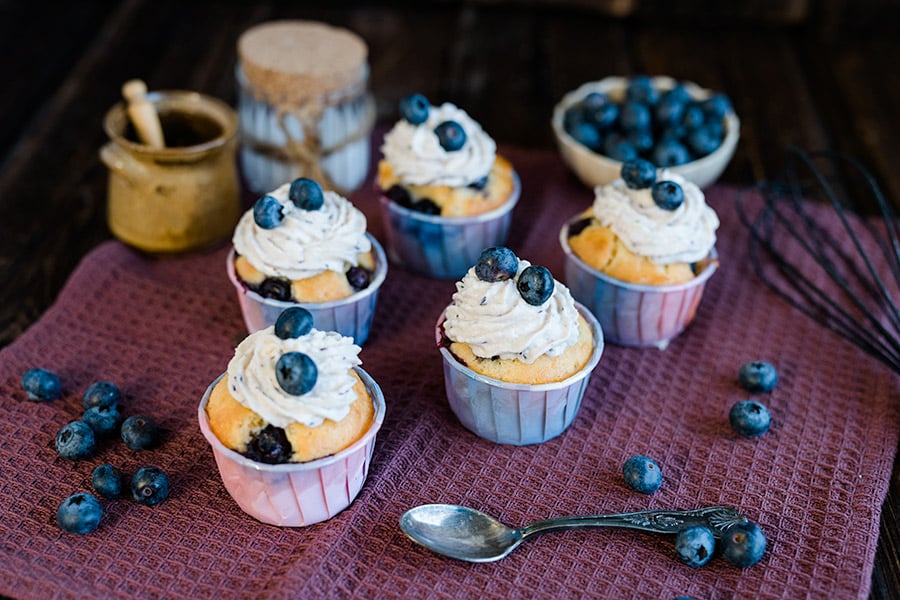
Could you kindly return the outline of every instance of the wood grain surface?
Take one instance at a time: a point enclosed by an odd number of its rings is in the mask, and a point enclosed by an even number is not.
[[[744,186],[783,175],[785,148],[837,149],[858,159],[873,172],[887,197],[900,207],[900,3],[885,0],[757,2],[578,0],[383,3],[129,0],[122,2],[91,0],[69,3],[0,1],[0,68],[5,80],[0,99],[0,347],[13,341],[49,307],[80,258],[110,235],[105,222],[106,170],[97,155],[106,138],[102,130],[102,116],[119,98],[121,84],[134,76],[144,79],[150,89],[193,89],[235,104],[235,42],[242,31],[259,22],[283,17],[319,20],[356,30],[369,44],[372,87],[381,124],[395,120],[397,99],[415,90],[436,101],[451,101],[465,108],[499,143],[553,150],[550,113],[562,95],[585,81],[634,73],[665,74],[727,92],[742,120],[742,138],[722,182]],[[899,471],[897,467],[885,505],[871,598],[900,598]]]

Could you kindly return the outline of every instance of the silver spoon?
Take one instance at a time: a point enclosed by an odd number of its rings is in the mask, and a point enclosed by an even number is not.
[[[539,521],[518,529],[510,528],[496,519],[477,510],[457,505],[439,504],[427,504],[410,509],[400,517],[400,527],[409,538],[434,552],[456,559],[472,562],[491,562],[505,557],[528,537],[554,530],[588,527],[603,527],[620,528],[675,535],[684,526],[701,525],[710,529],[717,540],[729,527],[737,523],[746,522],[747,518],[730,506],[715,506],[689,510],[650,510],[628,513],[604,515],[571,516]]]

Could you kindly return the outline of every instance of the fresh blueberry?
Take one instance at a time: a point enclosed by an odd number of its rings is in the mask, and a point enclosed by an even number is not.
[[[272,425],[268,425],[252,436],[243,454],[252,460],[267,464],[278,464],[288,462],[291,458],[293,452],[292,447],[283,429]]]
[[[766,537],[763,531],[757,524],[750,522],[734,524],[725,532],[720,541],[722,556],[730,563],[740,568],[747,568],[757,563],[763,557],[766,547]]]
[[[683,528],[678,531],[675,541],[675,549],[682,562],[694,568],[699,568],[710,560],[714,552],[715,542],[713,534],[707,527],[697,525]]]
[[[680,122],[685,110],[685,102],[673,96],[665,95],[654,108],[654,115],[658,124],[663,125],[671,125]]]
[[[701,103],[702,108],[708,119],[712,119],[721,120],[728,114],[733,111],[731,102],[727,96],[717,92]]]
[[[403,97],[399,103],[399,109],[401,117],[413,125],[418,125],[424,123],[427,119],[429,115],[430,103],[422,94],[414,93]]]
[[[665,126],[660,132],[658,138],[660,144],[671,142],[681,143],[687,134],[687,130],[681,123],[674,124]]]
[[[497,247],[488,248],[482,251],[475,266],[475,273],[479,280],[489,282],[494,282],[508,280],[514,278],[518,271],[518,259],[513,251],[506,247],[501,246]]]
[[[704,112],[700,104],[692,102],[687,106],[681,119],[681,122],[684,127],[689,130],[695,129],[703,125],[705,117]]]
[[[618,105],[608,101],[606,104],[595,108],[584,107],[584,117],[585,121],[595,126],[601,131],[605,131],[613,127],[619,118],[620,113],[620,109]]]
[[[684,104],[691,101],[691,97],[683,83],[676,83],[675,86],[663,93],[660,100],[676,101]]]
[[[656,180],[656,167],[651,163],[643,159],[635,159],[623,163],[620,173],[627,187],[631,189],[643,189],[651,187]]]
[[[644,130],[649,128],[651,124],[651,115],[647,104],[630,101],[624,104],[621,109],[619,121],[623,129],[627,131],[640,130]]]
[[[769,429],[771,422],[771,417],[767,408],[763,405],[753,400],[744,400],[735,403],[732,407],[729,413],[729,421],[732,427],[738,434],[749,437],[757,437],[765,433]]]
[[[573,139],[580,144],[592,150],[596,150],[600,148],[601,144],[601,137],[597,128],[591,124],[586,122],[582,122],[577,124],[568,132]]]
[[[776,368],[770,363],[763,361],[752,361],[741,366],[739,370],[738,377],[739,385],[752,393],[766,393],[771,391],[776,385],[778,381],[778,376]]]
[[[638,153],[645,153],[651,150],[654,145],[653,133],[649,130],[635,130],[627,133],[626,139],[635,147]]]
[[[281,312],[274,325],[274,332],[278,338],[285,340],[288,339],[298,338],[309,333],[313,326],[313,317],[307,309],[297,306],[288,308]]]
[[[285,278],[275,277],[266,277],[259,286],[258,290],[259,294],[265,297],[283,301],[289,301],[292,296],[291,281]]]
[[[455,121],[449,120],[441,123],[436,127],[434,131],[438,138],[439,143],[445,151],[451,152],[460,150],[466,144],[466,133],[460,124]]]
[[[371,281],[371,272],[366,268],[359,266],[353,266],[348,269],[346,275],[348,282],[355,291],[359,291],[368,287]]]
[[[264,195],[255,202],[253,208],[254,223],[262,229],[272,229],[280,225],[284,219],[283,208],[278,199],[270,195]]]
[[[96,441],[95,435],[91,427],[82,421],[72,421],[64,426],[57,434],[55,440],[55,448],[60,456],[72,460],[79,460],[86,459],[92,456],[95,449]]]
[[[630,488],[640,493],[647,494],[651,494],[658,490],[662,483],[662,472],[658,465],[653,459],[646,456],[638,455],[629,458],[623,465],[623,476],[626,483]]]
[[[57,512],[57,522],[60,528],[69,533],[80,534],[86,534],[96,529],[102,517],[103,511],[101,504],[93,495],[86,493],[77,493],[66,498],[59,506]]]
[[[662,140],[654,149],[652,153],[652,161],[659,167],[672,167],[690,162],[690,154],[687,148],[679,142],[671,138]]]
[[[106,437],[114,434],[122,423],[122,417],[117,405],[111,406],[93,406],[84,411],[82,415],[82,421],[86,423],[94,432],[96,436],[102,437]]]
[[[640,102],[649,105],[654,105],[660,99],[660,93],[655,87],[650,77],[644,75],[632,76],[628,81],[626,88],[626,100]]]
[[[109,464],[101,464],[94,469],[92,473],[92,486],[103,498],[114,499],[121,497],[125,488],[126,482],[124,474],[117,468]]]
[[[312,179],[302,177],[293,180],[290,186],[288,196],[295,206],[301,209],[311,211],[319,210],[322,206],[324,202],[324,196],[322,188],[320,184]]]
[[[577,104],[565,110],[563,114],[563,128],[571,134],[572,129],[579,124],[586,122],[585,110],[581,105]]]
[[[603,149],[603,153],[611,159],[624,162],[638,157],[638,152],[634,145],[624,137],[618,134],[611,134],[604,140]]]
[[[517,286],[520,295],[525,302],[533,306],[539,306],[543,304],[552,296],[555,284],[552,275],[548,269],[542,266],[530,265],[523,270],[518,279]]]
[[[718,148],[721,143],[720,137],[716,135],[713,128],[708,126],[702,126],[689,132],[687,138],[687,142],[689,147],[694,154],[701,157],[710,154]]]
[[[304,353],[295,351],[283,354],[276,363],[276,378],[281,388],[290,395],[302,395],[313,389],[317,380],[317,368],[313,360]]]
[[[684,202],[684,193],[681,185],[673,181],[667,180],[655,182],[651,188],[651,194],[654,201],[660,208],[671,211],[677,209]]]
[[[595,91],[588,94],[582,99],[581,104],[582,108],[586,111],[591,110],[595,110],[607,105],[611,102],[605,93]]]
[[[158,445],[160,435],[159,428],[155,421],[150,417],[142,415],[135,415],[125,419],[121,426],[120,433],[121,438],[130,449],[135,450],[146,450],[151,449]]]
[[[138,469],[133,476],[131,482],[131,490],[133,499],[138,502],[148,506],[152,506],[158,504],[167,498],[169,491],[169,480],[165,472],[158,467],[150,466],[145,466]]]
[[[29,399],[37,401],[42,401],[56,399],[61,395],[62,386],[59,376],[53,372],[42,368],[33,368],[26,371],[23,375],[21,380],[21,384]]]
[[[117,385],[108,381],[99,381],[90,385],[83,394],[83,408],[88,409],[94,407],[117,407],[121,397],[121,391]]]

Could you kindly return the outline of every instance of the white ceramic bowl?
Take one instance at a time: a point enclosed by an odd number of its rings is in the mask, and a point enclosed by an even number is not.
[[[628,77],[608,77],[599,81],[589,82],[566,94],[554,108],[552,126],[563,159],[584,184],[590,187],[607,184],[619,177],[622,163],[592,151],[578,142],[567,133],[563,125],[563,118],[567,109],[576,104],[592,92],[602,92],[616,102],[623,101]],[[731,160],[740,136],[740,121],[733,111],[725,116],[725,134],[721,145],[711,154],[685,164],[667,168],[683,176],[703,189],[716,181]],[[708,98],[713,92],[690,82],[680,81],[692,98],[700,100]],[[672,88],[679,82],[671,77],[659,76],[651,78],[655,88],[664,91]]]

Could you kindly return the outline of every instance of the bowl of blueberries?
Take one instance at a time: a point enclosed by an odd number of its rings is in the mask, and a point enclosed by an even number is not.
[[[659,168],[666,168],[678,173],[703,188],[712,184],[723,172],[733,155],[740,133],[740,122],[727,96],[698,86],[693,83],[664,76],[610,77],[584,84],[564,96],[553,110],[552,125],[563,159],[579,178],[588,186],[605,185],[619,177],[622,163],[635,158],[645,158]]]

